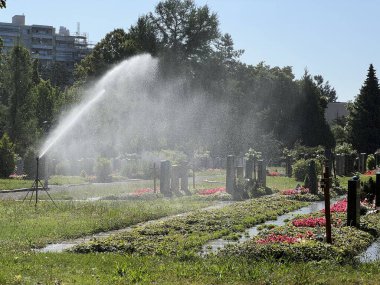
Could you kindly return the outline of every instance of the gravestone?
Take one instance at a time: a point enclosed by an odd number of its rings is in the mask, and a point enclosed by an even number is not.
[[[366,160],[367,158],[366,153],[360,153],[359,156],[359,170],[357,170],[361,173],[365,173],[366,171]]]
[[[16,165],[16,175],[22,175],[24,172],[24,160],[20,158],[18,160],[17,158]]]
[[[258,169],[258,181],[261,186],[266,187],[266,168],[265,161],[263,160],[259,160],[257,161]]]
[[[245,178],[248,179],[252,179],[253,167],[253,157],[254,156],[250,155],[246,162],[245,167]]]
[[[311,194],[318,194],[318,183],[316,169],[316,165],[314,160],[311,160],[308,167],[309,184],[308,186]]]
[[[355,172],[354,168],[355,156],[353,155],[347,155],[349,154],[345,155],[345,174],[346,176],[350,175]]]
[[[170,177],[171,165],[170,161],[166,160],[162,160],[160,166],[160,191],[164,196],[169,197],[171,196],[170,185]]]
[[[180,174],[181,182],[181,191],[182,191],[188,195],[191,195],[191,193],[189,190],[188,184],[189,174],[189,167],[187,163],[182,163],[184,164],[181,164]]]
[[[292,169],[291,162],[292,160],[290,155],[289,154],[286,158],[286,176],[288,177],[292,177]]]
[[[340,154],[336,154],[335,157],[335,171],[336,175],[342,176],[341,175],[341,156]]]
[[[359,178],[355,176],[356,177],[354,177],[348,181],[348,185],[347,206],[347,226],[352,226],[359,227],[360,223],[360,183]]]
[[[346,156],[345,154],[341,154],[340,157],[340,173],[342,173],[338,175],[342,176],[346,175],[345,164]]]
[[[180,167],[177,165],[173,165],[171,168],[171,193],[178,194],[179,192],[179,180],[180,174],[179,176]]]
[[[237,165],[236,170],[237,179],[243,179],[244,177],[244,167],[242,166],[238,166]]]
[[[376,182],[375,186],[376,192],[375,194],[376,198],[375,203],[376,209],[379,209],[380,207],[380,172],[377,172],[376,175]]]
[[[232,195],[234,195],[235,191],[236,176],[235,163],[235,156],[233,155],[229,155],[227,158],[226,177],[226,192]]]
[[[379,150],[375,152],[375,159],[376,167],[379,167],[380,165],[380,151]]]

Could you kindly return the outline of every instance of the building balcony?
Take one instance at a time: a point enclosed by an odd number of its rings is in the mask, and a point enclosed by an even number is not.
[[[34,49],[38,49],[51,50],[53,49],[53,46],[52,45],[36,44],[32,44],[32,48]]]

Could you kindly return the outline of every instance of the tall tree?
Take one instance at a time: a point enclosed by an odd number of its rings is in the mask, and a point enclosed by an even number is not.
[[[126,33],[123,29],[116,29],[109,33],[97,44],[95,46],[92,52],[85,57],[76,67],[75,74],[77,80],[85,80],[89,77],[96,77],[102,75],[113,64],[118,63],[128,57],[137,54],[137,49],[133,41],[129,40]]]
[[[157,37],[157,32],[154,27],[151,20],[148,16],[142,16],[138,18],[137,23],[133,26],[131,26],[126,37],[131,40],[135,43],[136,48],[138,52],[142,52],[149,53],[153,55],[156,55],[158,51],[159,45]]]
[[[177,63],[187,59],[201,60],[204,56],[209,54],[211,50],[211,43],[219,37],[217,14],[211,13],[207,5],[201,7],[197,7],[193,0],[166,0],[159,2],[155,9],[155,14],[151,13],[148,15],[157,31],[158,38],[162,48],[170,52],[172,58],[173,56]]]
[[[2,8],[6,8],[6,0],[0,0],[0,6],[1,10]]]
[[[16,151],[18,154],[22,154],[28,145],[34,140],[33,136],[34,128],[32,127],[34,118],[33,117],[33,105],[31,99],[30,93],[32,85],[32,62],[28,50],[20,46],[15,46],[12,50],[10,54],[8,66],[9,79],[7,83],[7,89],[9,93],[8,97],[9,99],[9,132],[10,138],[16,146]]]
[[[47,131],[48,127],[53,123],[54,115],[54,109],[58,91],[50,83],[50,81],[41,80],[40,83],[33,88],[33,93],[35,108],[35,114],[37,122],[37,127],[42,131]]]
[[[349,139],[355,149],[360,152],[371,153],[375,152],[380,146],[380,90],[377,75],[376,77],[376,72],[372,64],[370,64],[368,71],[367,77],[354,102],[349,106],[348,127]]]
[[[306,71],[300,83],[301,100],[298,108],[300,128],[301,138],[303,144],[312,147],[322,145],[328,148],[331,148],[335,146],[335,142],[334,137],[324,117],[324,111],[319,102],[320,96],[320,91],[312,79],[309,73]]]

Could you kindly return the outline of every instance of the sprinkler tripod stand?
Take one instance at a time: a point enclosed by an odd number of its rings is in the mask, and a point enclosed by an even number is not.
[[[37,206],[38,200],[38,191],[41,190],[45,191],[48,196],[55,206],[57,207],[57,206],[52,198],[48,192],[47,189],[44,184],[40,181],[39,176],[39,157],[36,157],[37,168],[36,169],[36,177],[31,187],[28,191],[26,195],[23,200],[23,202],[25,201],[31,191],[30,202],[33,198],[34,193],[35,191],[35,206]]]

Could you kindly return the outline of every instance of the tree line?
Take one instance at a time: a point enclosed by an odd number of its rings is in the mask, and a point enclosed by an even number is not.
[[[9,54],[2,54],[0,60],[0,134],[10,141],[14,152],[21,157],[25,156],[29,149],[37,147],[51,127],[57,123],[59,115],[81,100],[81,91],[89,84],[100,77],[113,66],[125,59],[143,53],[149,53],[160,59],[160,75],[164,81],[179,77],[186,78],[187,83],[180,96],[197,96],[198,93],[190,90],[201,90],[208,104],[223,103],[229,105],[222,127],[217,127],[213,132],[214,140],[205,142],[200,138],[194,138],[191,148],[185,151],[195,151],[200,148],[206,149],[214,156],[244,153],[250,148],[261,149],[264,156],[275,156],[284,148],[291,148],[297,144],[313,147],[321,145],[327,148],[334,148],[336,143],[350,142],[359,150],[372,151],[376,148],[379,140],[377,118],[363,117],[362,110],[374,105],[379,108],[378,83],[366,82],[360,93],[371,92],[375,94],[368,102],[360,97],[350,107],[351,115],[347,121],[337,122],[332,132],[324,117],[327,103],[337,101],[335,89],[320,75],[313,76],[306,69],[302,78],[296,79],[291,66],[279,67],[272,67],[262,62],[256,65],[246,64],[239,59],[245,50],[235,50],[232,35],[220,33],[218,15],[212,12],[207,5],[198,6],[191,0],[165,0],[158,3],[153,12],[140,16],[128,30],[116,29],[108,33],[77,66],[72,74],[60,72],[56,65],[49,73],[43,72],[37,61],[32,59],[28,51],[23,46],[15,46]],[[364,133],[366,120],[371,120],[373,138],[371,146],[365,150],[357,140],[359,130]],[[179,148],[183,142],[166,137],[165,144],[158,147]],[[53,70],[62,77],[52,77]],[[371,66],[371,76],[376,77],[375,72]],[[200,116],[197,124],[203,124]]]

